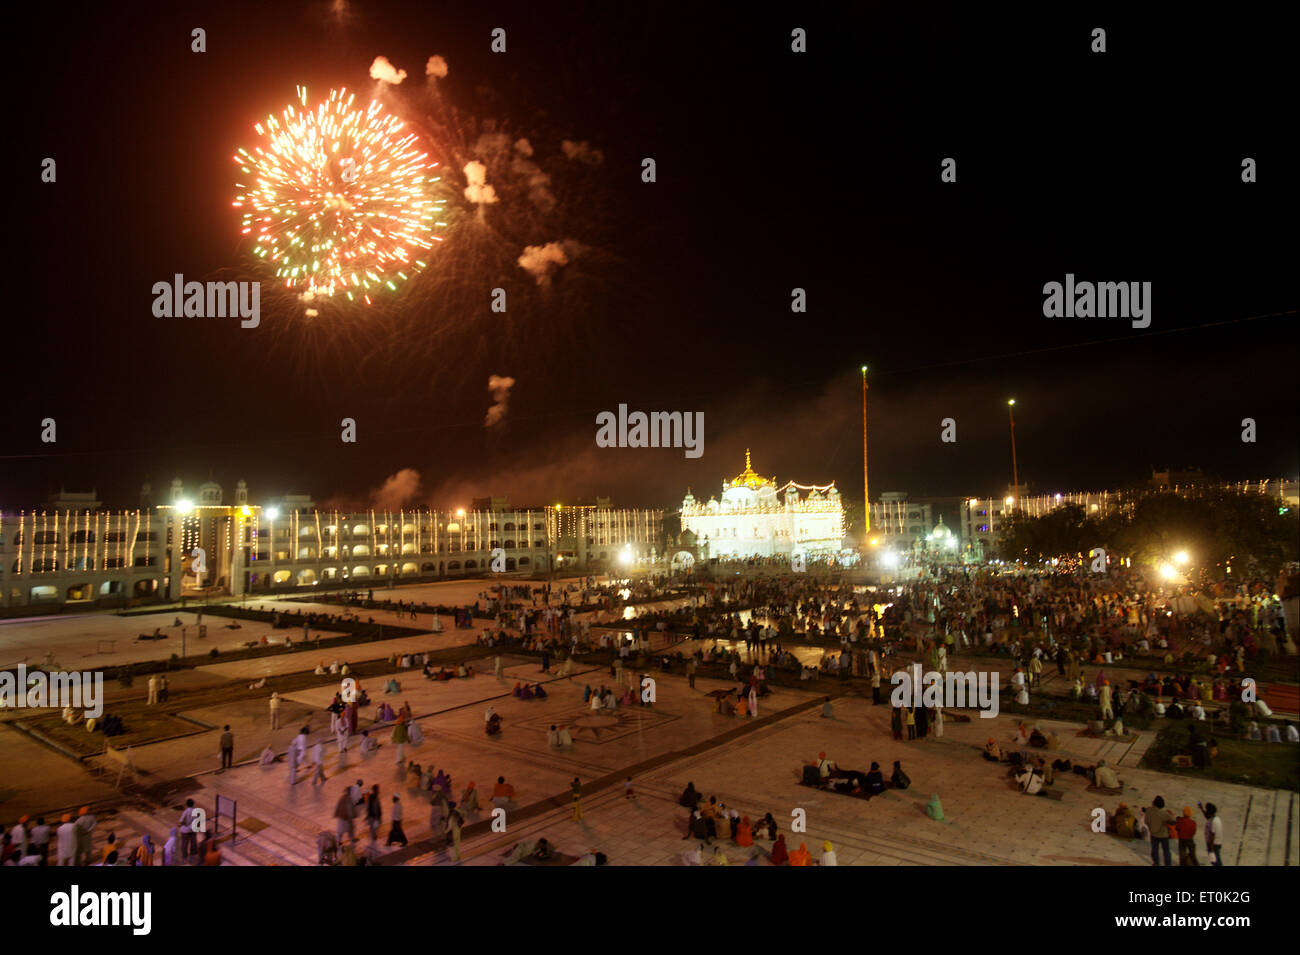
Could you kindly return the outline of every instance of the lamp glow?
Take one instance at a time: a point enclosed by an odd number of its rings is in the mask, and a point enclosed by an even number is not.
[[[1173,559],[1177,564],[1184,565],[1188,563],[1190,559],[1189,554],[1184,549],[1175,554]]]

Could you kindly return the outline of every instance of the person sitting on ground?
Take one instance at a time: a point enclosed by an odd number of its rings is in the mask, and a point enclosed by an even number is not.
[[[678,800],[678,804],[687,808],[694,809],[697,807],[702,797],[700,793],[696,790],[692,782],[688,782],[687,786]]]
[[[363,730],[360,750],[362,757],[369,757],[375,754],[380,745],[373,738],[369,737],[368,730]]]
[[[770,857],[773,865],[785,865],[789,863],[789,854],[785,843],[784,834],[778,834],[775,840]]]
[[[548,861],[552,859],[554,855],[554,849],[546,838],[539,838],[532,856],[541,861]]]
[[[1131,839],[1136,838],[1136,817],[1125,803],[1120,803],[1110,822],[1109,830],[1122,838]]]
[[[756,837],[763,838],[773,842],[777,838],[778,832],[778,826],[773,816],[770,812],[765,814],[755,830]]]
[[[884,792],[885,788],[884,780],[878,763],[873,761],[866,776],[865,791],[868,797],[879,795]]]
[[[1029,738],[1029,745],[1034,747],[1041,748],[1046,747],[1048,743],[1048,739],[1036,725],[1032,731]]]
[[[792,866],[812,866],[812,861],[811,854],[807,847],[806,843],[801,842],[799,848],[789,855],[789,864]]]
[[[518,694],[520,699],[525,700],[532,700],[535,694],[529,686],[524,685]]]
[[[515,790],[513,786],[505,781],[504,777],[500,776],[494,786],[492,800],[493,804],[499,808],[509,808],[513,803],[515,795]]]
[[[744,815],[737,827],[735,841],[738,846],[745,847],[749,847],[753,845],[753,832],[750,817]]]
[[[819,774],[823,780],[837,772],[838,768],[834,761],[829,760],[825,751],[819,752],[816,764],[818,768]]]
[[[1122,788],[1119,778],[1113,769],[1104,760],[1100,760],[1095,770],[1095,779],[1096,785],[1102,788],[1113,790],[1117,790]]]
[[[985,759],[994,762],[1001,762],[1003,758],[1003,754],[1001,749],[994,738],[989,738],[983,754]]]
[[[560,748],[559,732],[556,724],[552,724],[547,734],[547,741],[549,746],[556,749]]]
[[[1026,766],[1021,774],[1015,777],[1022,793],[1032,795],[1036,795],[1042,790],[1043,784],[1043,777],[1030,767]]]
[[[263,751],[260,758],[260,765],[264,766],[269,765],[275,762],[277,757],[272,747],[269,744]]]
[[[891,777],[891,784],[895,789],[904,790],[910,787],[911,782],[910,779],[901,767],[901,761],[895,760],[893,764],[893,773]]]
[[[314,671],[314,675],[325,675],[327,672],[323,661],[319,661]]]

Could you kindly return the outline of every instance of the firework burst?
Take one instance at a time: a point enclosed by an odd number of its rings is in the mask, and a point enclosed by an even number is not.
[[[356,96],[336,89],[313,110],[307,108],[307,89],[298,87],[301,109],[290,104],[279,119],[273,116],[255,126],[263,141],[249,152],[241,148],[234,158],[247,178],[233,204],[243,210],[242,233],[254,237],[254,254],[268,263],[285,287],[309,302],[338,295],[370,305],[372,294],[397,291],[407,280],[427,266],[430,251],[441,238],[446,199],[439,197],[437,165],[420,147],[418,137],[374,100],[364,108],[354,107]]]

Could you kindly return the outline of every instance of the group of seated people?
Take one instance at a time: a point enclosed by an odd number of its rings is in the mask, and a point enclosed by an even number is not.
[[[614,690],[603,685],[597,690],[593,691],[588,684],[584,689],[583,702],[589,705],[593,712],[604,710],[612,711],[617,709],[619,705],[630,706],[636,701],[632,689],[628,687],[621,698],[615,696]]]
[[[833,792],[868,799],[881,794],[888,788],[904,790],[910,787],[911,780],[902,768],[900,759],[894,761],[892,774],[887,785],[878,762],[873,761],[868,772],[841,769],[824,751],[818,754],[817,760],[805,764],[803,771],[803,783]]]
[[[573,745],[573,739],[568,727],[558,728],[556,724],[552,724],[547,734],[548,745],[554,749],[571,749]]]
[[[108,737],[123,735],[126,731],[122,720],[118,715],[106,714],[99,718],[85,717],[85,727],[88,732],[101,732]],[[64,719],[70,725],[74,725],[79,721],[77,716],[72,712],[70,707],[66,707],[64,711]]]
[[[531,686],[517,682],[511,694],[516,698],[524,700],[539,699],[545,699],[548,695],[540,683]]]
[[[470,665],[462,662],[453,669],[443,666],[435,667],[429,663],[425,664],[422,671],[425,679],[436,681],[445,681],[455,678],[466,678],[475,676],[475,669]]]
[[[334,660],[327,669],[323,661],[319,661],[314,671],[314,675],[326,675],[326,674],[347,676],[350,672],[350,666],[345,662],[341,664],[338,660]]]

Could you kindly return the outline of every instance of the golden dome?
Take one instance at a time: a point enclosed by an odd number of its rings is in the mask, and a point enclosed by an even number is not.
[[[750,450],[746,448],[746,469],[729,482],[729,487],[747,487],[751,489],[757,489],[766,485],[775,486],[775,478],[767,479],[761,477],[752,470],[750,458]]]

